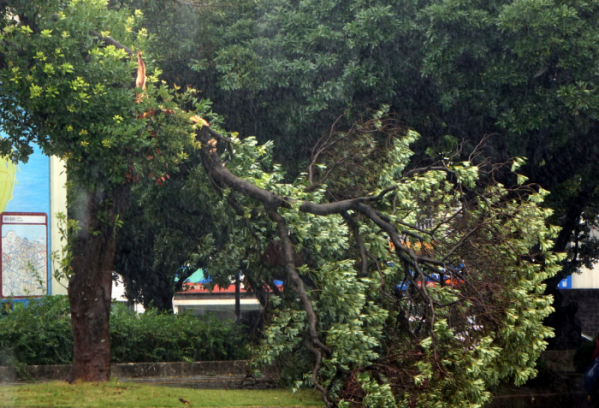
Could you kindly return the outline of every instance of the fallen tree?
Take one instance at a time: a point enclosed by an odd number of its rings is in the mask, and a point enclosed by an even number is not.
[[[285,292],[270,297],[274,316],[255,358],[268,363],[279,361],[291,378],[320,390],[327,405],[354,403],[370,406],[461,406],[489,401],[488,386],[512,377],[519,385],[535,375],[534,364],[551,331],[542,326],[542,319],[552,311],[541,281],[557,271],[558,256],[549,251],[558,228],[546,226],[544,219],[552,212],[537,206],[545,192],[537,187],[520,184],[510,189],[491,180],[501,166],[488,168],[482,184],[478,168],[468,163],[441,162],[434,166],[404,170],[411,154],[407,146],[418,137],[411,131],[405,135],[379,112],[375,119],[343,132],[333,129],[324,145],[344,145],[342,158],[352,158],[340,172],[360,177],[363,182],[353,186],[353,191],[372,193],[341,200],[329,198],[353,185],[343,185],[343,180],[332,181],[328,188],[307,174],[292,184],[279,183],[283,176],[275,167],[268,173],[268,150],[252,141],[226,137],[205,126],[198,131],[206,183],[214,187],[211,208],[232,208],[222,224],[235,229],[229,244],[213,255],[215,270],[223,264],[222,256],[231,264],[231,247],[249,249],[237,252],[237,263],[255,286],[269,287],[269,280],[285,272]],[[261,251],[272,240],[279,242],[280,256],[276,269],[265,267]],[[326,177],[341,160],[328,149],[333,158],[314,172]],[[373,170],[371,174],[361,173],[356,161]],[[310,261],[298,259],[300,253],[309,253]],[[229,147],[221,152],[217,148],[218,142]],[[524,161],[516,158],[513,169]]]

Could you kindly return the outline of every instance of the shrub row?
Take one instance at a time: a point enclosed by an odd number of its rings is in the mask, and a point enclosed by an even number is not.
[[[115,304],[111,312],[111,361],[116,362],[159,362],[232,360],[245,358],[247,351],[240,326],[236,325],[232,322],[223,322],[213,317],[201,319],[189,314],[176,315],[157,312],[151,309],[142,314],[131,312],[124,305]],[[28,306],[9,310],[5,308],[0,316],[0,365],[67,364],[72,362],[73,341],[68,300],[65,296],[53,296],[30,302]]]

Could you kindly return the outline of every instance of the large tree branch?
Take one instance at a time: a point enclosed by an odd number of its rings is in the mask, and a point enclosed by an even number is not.
[[[279,196],[256,186],[232,174],[222,163],[216,149],[216,139],[224,140],[222,136],[205,125],[198,131],[197,136],[202,145],[201,151],[203,164],[208,174],[220,184],[227,186],[247,196],[255,199],[262,203],[267,210],[275,210],[279,207],[285,207],[290,208],[291,199]],[[305,200],[301,205],[300,211],[317,215],[342,214],[350,210],[360,212],[370,219],[390,237],[396,249],[398,256],[402,253],[411,256],[409,248],[402,244],[397,228],[388,220],[383,219],[380,213],[364,203],[378,199],[382,199],[388,192],[393,191],[395,187],[393,186],[384,190],[375,197],[366,197],[332,203],[316,204]],[[418,262],[422,262],[434,265],[444,265],[443,261],[424,256],[417,255],[413,259]]]
[[[275,209],[279,207],[284,207],[291,208],[287,199],[260,188],[234,175],[225,167],[221,161],[216,148],[216,139],[223,138],[219,134],[211,129],[207,126],[203,126],[197,133],[197,137],[202,144],[201,152],[203,165],[209,175],[220,184],[228,187],[260,202],[267,208],[271,209]]]
[[[322,353],[312,345],[310,341],[306,338],[305,343],[306,347],[315,355],[316,359],[315,365],[313,369],[312,376],[312,381],[316,389],[317,389],[321,392],[323,396],[323,400],[327,408],[333,406],[328,400],[328,392],[318,381],[318,372],[319,374],[322,358]]]
[[[445,166],[436,166],[433,165],[424,167],[420,168],[417,168],[409,171],[404,174],[404,177],[410,177],[417,174],[424,173],[430,171],[442,171],[446,172],[450,174],[454,174],[454,172]]]
[[[208,174],[220,185],[227,186],[240,193],[257,200],[263,204],[270,219],[275,222],[279,238],[283,245],[284,262],[288,277],[295,287],[299,298],[307,314],[309,338],[306,342],[307,348],[316,355],[316,362],[313,372],[313,381],[316,387],[322,392],[324,401],[328,408],[332,406],[327,397],[327,390],[318,383],[317,379],[322,357],[321,350],[332,355],[331,349],[320,341],[317,325],[318,319],[303,282],[295,266],[294,249],[290,237],[290,233],[285,220],[277,211],[278,207],[291,207],[286,199],[251,184],[234,175],[223,165],[217,152],[216,143],[216,138],[221,139],[218,134],[205,125],[197,133],[197,137],[202,144],[201,152],[203,165]]]
[[[307,313],[309,324],[309,330],[312,342],[319,347],[331,355],[331,351],[328,347],[321,343],[318,337],[317,322],[317,317],[304,285],[303,281],[296,269],[295,264],[293,246],[289,237],[289,231],[287,227],[285,219],[274,209],[267,210],[269,216],[277,225],[277,231],[280,239],[283,244],[284,255],[285,259],[285,266],[288,275],[298,291],[298,295]]]

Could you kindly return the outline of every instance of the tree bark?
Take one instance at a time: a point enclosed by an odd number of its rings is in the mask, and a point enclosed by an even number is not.
[[[83,381],[101,382],[110,380],[110,315],[112,276],[117,237],[117,224],[118,216],[123,214],[127,206],[129,187],[123,186],[111,191],[105,191],[98,187],[91,192],[83,188],[75,189],[69,210],[69,217],[78,221],[80,229],[76,234],[72,243],[72,276],[69,283],[68,291],[74,340],[73,365],[67,378],[68,382]]]

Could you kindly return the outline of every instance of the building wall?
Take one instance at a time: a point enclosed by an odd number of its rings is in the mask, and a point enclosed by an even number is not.
[[[113,302],[117,302],[119,303],[126,304],[129,309],[137,313],[144,313],[145,309],[143,305],[139,303],[133,303],[128,301],[125,295],[125,287],[124,282],[122,276],[117,274],[116,276],[116,280],[113,280],[112,285],[112,290],[111,295]]]
[[[67,196],[66,185],[67,179],[65,163],[57,157],[53,156],[50,159],[50,224],[49,228],[50,242],[50,253],[60,253],[65,243],[61,238],[59,230],[57,213],[67,214]],[[55,262],[50,261],[50,269],[52,278],[51,291],[51,295],[67,295],[67,290],[68,282],[64,281],[59,282],[54,276],[54,271],[57,266]]]

